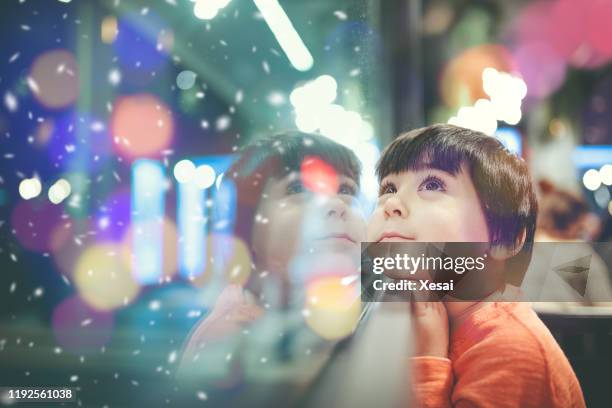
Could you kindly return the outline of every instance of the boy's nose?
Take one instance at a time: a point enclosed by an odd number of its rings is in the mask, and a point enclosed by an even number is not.
[[[385,218],[398,217],[405,218],[408,214],[408,209],[403,204],[399,198],[395,197],[391,197],[385,202],[384,207]]]
[[[336,198],[332,198],[328,200],[324,210],[326,217],[337,217],[342,219],[346,219],[347,207],[343,200]]]

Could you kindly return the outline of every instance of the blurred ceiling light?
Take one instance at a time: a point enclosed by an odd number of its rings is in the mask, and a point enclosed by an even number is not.
[[[307,71],[312,67],[314,62],[312,56],[292,24],[287,15],[277,0],[254,0],[257,7],[293,66],[300,71]]]
[[[332,103],[336,100],[338,86],[336,81],[331,75],[321,75],[315,79],[295,88],[290,94],[290,102],[294,106],[296,117],[295,122],[298,129],[304,132],[314,132],[318,130],[322,135],[326,136],[343,145],[353,148],[360,143],[370,140],[374,133],[372,125],[363,119],[358,112],[349,111],[340,105]]]
[[[190,182],[194,179],[195,175],[196,168],[194,163],[187,159],[185,159],[178,162],[174,167],[173,173],[176,180],[180,183],[186,183]]]
[[[463,107],[458,111],[457,116],[451,117],[448,122],[450,124],[470,129],[484,133],[491,136],[494,134],[497,129],[497,121],[495,117],[491,102],[485,99],[479,99],[474,106]]]
[[[312,81],[307,82],[303,85],[296,88],[290,93],[290,100],[293,106],[297,109],[309,109],[307,108],[319,109],[323,106],[331,104],[337,98],[337,82],[331,75],[322,75]]]
[[[608,186],[612,185],[612,164],[605,164],[600,168],[599,173],[601,178],[601,182],[605,185]]]
[[[69,196],[71,192],[71,185],[67,180],[63,179],[59,179],[58,181],[51,186],[48,192],[48,197],[50,201],[54,204],[59,204]]]
[[[493,135],[497,128],[497,121],[502,121],[514,126],[519,123],[522,117],[521,108],[522,100],[527,96],[527,87],[524,81],[520,78],[497,70],[491,67],[487,67],[482,72],[482,86],[484,91],[491,99],[478,99],[473,107],[464,107],[460,109],[457,115],[449,119],[448,123],[468,128],[482,132],[489,135]]]
[[[205,20],[209,20],[214,18],[222,8],[226,7],[229,4],[230,0],[197,0],[194,9],[194,14],[197,18]]]
[[[583,183],[586,188],[592,191],[596,190],[600,187],[601,183],[601,179],[600,174],[596,169],[589,169],[583,176]]]
[[[32,177],[34,178],[26,179],[22,180],[19,185],[19,193],[22,198],[26,200],[37,197],[42,190],[41,181],[36,177]]]
[[[195,170],[194,177],[194,181],[197,186],[202,189],[207,189],[215,183],[216,178],[216,174],[214,169],[209,165],[199,165]]]
[[[497,71],[512,72],[514,65],[513,57],[509,50],[502,46],[495,44],[485,44],[467,49],[449,61],[443,70],[441,78],[439,82],[441,97],[445,104],[450,107],[455,107],[473,103],[480,98],[486,98],[487,96],[483,89],[483,83],[482,78],[484,70],[489,67],[494,67]]]

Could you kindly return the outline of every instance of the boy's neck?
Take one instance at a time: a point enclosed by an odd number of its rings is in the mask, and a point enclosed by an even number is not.
[[[477,301],[462,301],[455,299],[450,299],[444,301],[448,315],[451,332],[454,331],[474,313],[489,304],[502,299],[501,292],[496,291],[486,297]]]

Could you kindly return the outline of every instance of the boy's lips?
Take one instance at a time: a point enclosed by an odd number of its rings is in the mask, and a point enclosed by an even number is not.
[[[342,240],[347,241],[352,243],[356,243],[356,241],[347,234],[343,233],[330,233],[318,239],[323,240]]]
[[[391,232],[385,232],[382,234],[380,236],[376,241],[377,242],[385,242],[390,241],[388,242],[409,241],[413,241],[416,239],[415,238],[407,235],[395,232],[389,231]]]

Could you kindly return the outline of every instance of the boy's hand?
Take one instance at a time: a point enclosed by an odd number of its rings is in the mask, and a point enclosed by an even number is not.
[[[432,302],[411,300],[411,308],[414,333],[416,341],[414,357],[427,356],[448,358],[449,334],[449,325],[447,312],[444,304],[440,301]]]
[[[198,324],[191,337],[186,348],[186,355],[196,351],[202,343],[218,340],[224,337],[240,331],[246,325],[258,319],[264,313],[263,309],[256,305],[251,296],[243,291],[241,287],[237,285],[228,285],[221,293],[209,315]]]

